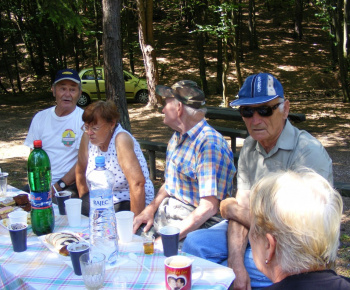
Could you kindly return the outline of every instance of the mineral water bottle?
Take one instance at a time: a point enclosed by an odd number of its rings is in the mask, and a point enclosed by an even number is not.
[[[27,166],[29,187],[30,187],[31,214],[32,228],[33,232],[38,236],[47,234],[53,232],[55,224],[54,213],[52,206],[51,185],[51,167],[49,158],[46,152],[42,148],[42,140],[34,140],[34,150],[30,153]]]
[[[115,179],[114,174],[105,168],[105,160],[104,156],[99,156],[95,158],[96,168],[87,175],[87,183],[89,188],[90,200],[90,211],[89,215],[90,225],[90,242],[92,249],[104,253],[108,263],[112,265],[116,263],[118,252],[118,244],[116,226],[116,221],[113,200],[113,191],[112,191]]]

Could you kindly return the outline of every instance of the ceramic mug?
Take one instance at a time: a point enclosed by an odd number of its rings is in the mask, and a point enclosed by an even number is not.
[[[169,290],[179,289],[184,290],[190,290],[193,285],[202,277],[203,273],[203,269],[197,266],[196,265],[195,270],[199,270],[200,274],[198,278],[192,280],[192,264],[194,260],[188,257],[184,256],[177,255],[166,258],[164,262],[165,266],[165,281],[166,289]]]

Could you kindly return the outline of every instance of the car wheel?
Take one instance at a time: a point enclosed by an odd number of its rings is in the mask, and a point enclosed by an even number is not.
[[[80,106],[87,106],[90,102],[90,97],[85,93],[83,93],[79,99],[77,103],[79,107]]]
[[[136,100],[141,103],[147,103],[148,101],[148,91],[146,90],[139,90],[141,91],[137,92],[136,96]]]

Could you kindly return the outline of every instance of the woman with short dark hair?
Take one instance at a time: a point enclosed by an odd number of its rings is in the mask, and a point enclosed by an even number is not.
[[[84,122],[82,129],[84,132],[79,149],[78,160],[76,168],[76,180],[79,196],[83,200],[82,213],[87,216],[89,215],[89,197],[86,177],[95,167],[95,156],[104,156],[107,169],[113,172],[115,176],[115,183],[113,189],[113,196],[114,206],[116,211],[125,210],[132,210],[136,217],[154,197],[154,188],[150,179],[146,161],[138,143],[132,135],[118,124],[119,118],[119,114],[116,106],[113,101],[98,101],[91,104],[86,108],[82,117]]]

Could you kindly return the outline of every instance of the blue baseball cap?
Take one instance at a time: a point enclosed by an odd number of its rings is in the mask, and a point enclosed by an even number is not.
[[[78,72],[72,69],[62,69],[64,70],[59,70],[56,75],[55,80],[53,84],[55,84],[62,80],[70,80],[78,84],[80,84],[81,80],[78,74]]]
[[[283,88],[281,84],[275,77],[270,74],[266,73],[260,73],[247,77],[237,96],[235,96],[239,98],[230,103],[230,106],[252,105],[264,103],[268,102],[278,97],[284,98],[284,93]]]

